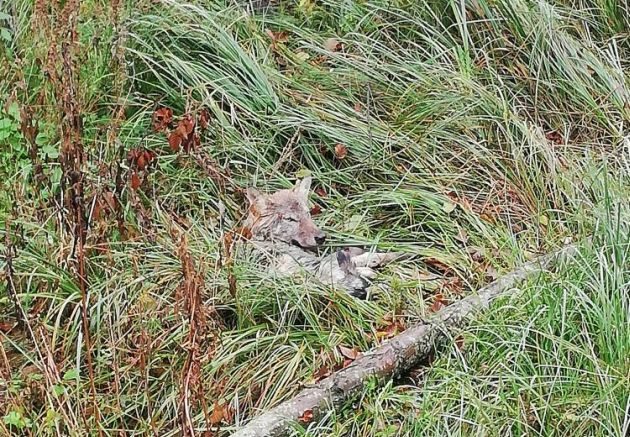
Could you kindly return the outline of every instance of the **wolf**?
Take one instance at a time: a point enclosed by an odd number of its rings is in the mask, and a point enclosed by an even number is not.
[[[389,253],[369,252],[357,247],[348,247],[342,248],[326,256],[321,257],[316,253],[326,241],[326,234],[313,222],[308,205],[308,198],[312,181],[311,176],[298,181],[293,188],[280,190],[272,194],[265,194],[251,187],[246,190],[246,196],[249,203],[248,215],[244,224],[251,234],[249,242],[255,249],[266,255],[271,262],[271,269],[280,276],[289,276],[305,271],[324,284],[344,290],[353,296],[362,299],[366,297],[372,280],[376,275],[376,269],[400,258],[403,254],[396,252]]]

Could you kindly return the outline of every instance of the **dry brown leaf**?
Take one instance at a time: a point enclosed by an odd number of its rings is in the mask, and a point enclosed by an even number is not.
[[[314,418],[313,410],[307,409],[298,418],[298,422],[302,424],[306,424],[311,422]]]
[[[339,345],[338,347],[341,354],[346,358],[353,360],[357,359],[360,355],[360,351],[356,347],[352,348],[344,347],[346,346]]]
[[[153,125],[154,131],[159,132],[163,131],[170,126],[173,119],[173,112],[170,108],[162,107],[156,110],[153,115]]]
[[[279,43],[287,42],[288,40],[288,33],[285,31],[281,31],[275,32],[269,29],[266,29],[266,33],[270,38],[272,42],[272,45],[276,45],[274,44]]]
[[[443,273],[447,273],[452,272],[453,269],[448,265],[442,261],[434,257],[430,257],[425,259],[425,263],[428,265],[433,267]]]
[[[208,127],[210,118],[210,114],[208,110],[209,109],[203,108],[200,112],[198,117],[199,119],[199,124],[201,128],[205,130]]]
[[[499,276],[498,272],[497,271],[493,266],[489,265],[488,265],[485,270],[485,274],[486,278],[492,281],[495,281]]]
[[[223,420],[224,416],[224,409],[222,405],[217,401],[215,400],[213,407],[213,410],[209,420],[212,425],[218,425]]]
[[[133,190],[137,190],[140,186],[141,185],[141,181],[140,178],[136,172],[133,172],[131,176],[131,187]]]
[[[314,382],[318,382],[327,377],[332,373],[330,369],[326,366],[325,365],[317,369],[313,374],[313,378]]]
[[[455,344],[459,351],[463,350],[464,346],[464,339],[462,335],[460,335],[455,338]]]
[[[550,131],[545,134],[546,139],[552,144],[555,145],[559,145],[564,143],[564,141],[563,137],[559,132],[555,131]]]
[[[467,248],[467,251],[470,255],[472,260],[478,262],[480,262],[485,258],[484,249],[476,246],[471,246]]]
[[[346,146],[340,143],[337,143],[334,148],[334,151],[336,158],[341,160],[345,158],[348,154],[348,150]]]
[[[430,308],[430,311],[435,313],[439,311],[447,305],[447,301],[446,301],[441,293],[437,293],[434,297],[434,300]]]
[[[185,129],[186,137],[192,133],[194,129],[196,123],[195,120],[193,116],[189,114],[185,114],[182,119],[179,123],[179,126],[181,126]]]
[[[7,322],[0,322],[0,332],[7,333],[11,331],[16,324],[15,323]]]
[[[29,314],[32,316],[36,316],[40,314],[46,307],[48,305],[49,301],[48,299],[40,298],[36,298],[34,302],[29,310]]]
[[[314,205],[310,210],[310,212],[311,216],[315,216],[321,213],[322,208],[318,205]]]
[[[341,50],[343,46],[342,47],[342,43],[335,38],[328,38],[324,43],[324,48],[329,51],[332,52],[337,52]]]
[[[446,278],[442,284],[442,289],[450,292],[454,294],[461,294],[463,290],[463,282],[459,276],[453,276]]]
[[[180,148],[182,141],[182,137],[178,130],[174,130],[176,131],[171,132],[168,138],[168,142],[170,147],[174,152],[178,152]]]
[[[391,338],[397,335],[405,330],[404,322],[397,320],[380,329],[376,333],[376,338],[379,339],[387,338]]]

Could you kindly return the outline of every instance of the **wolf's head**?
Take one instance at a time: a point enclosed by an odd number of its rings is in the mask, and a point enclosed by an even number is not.
[[[326,235],[316,226],[311,217],[308,206],[308,196],[312,179],[308,177],[299,182],[291,189],[286,189],[278,191],[270,195],[264,194],[253,188],[248,188],[246,194],[250,204],[247,223],[255,239],[271,241],[280,241],[306,248],[313,248],[325,242]]]

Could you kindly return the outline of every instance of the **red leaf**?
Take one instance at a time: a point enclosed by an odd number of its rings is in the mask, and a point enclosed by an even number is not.
[[[331,374],[331,370],[326,366],[322,366],[313,373],[313,378],[315,382],[318,382],[327,377]]]
[[[15,323],[4,322],[0,322],[0,332],[7,333],[12,330],[15,325]]]
[[[182,137],[177,130],[175,131],[170,133],[170,135],[168,139],[169,145],[174,152],[175,152],[179,151],[181,143],[182,143]]]
[[[347,156],[348,152],[347,147],[341,143],[337,143],[334,148],[334,152],[336,157],[341,160],[345,158]]]
[[[391,338],[405,330],[404,322],[397,320],[393,322],[380,329],[376,333],[376,339],[383,338]]]
[[[310,423],[314,418],[313,410],[307,409],[298,418],[298,422],[304,424]]]
[[[281,31],[275,32],[269,29],[266,29],[266,34],[270,37],[271,41],[271,45],[274,50],[277,48],[277,43],[283,43],[288,41],[288,35],[286,31]]]
[[[156,157],[155,153],[151,151],[145,149],[145,150],[142,156],[144,159],[146,163],[146,166],[149,166]]]
[[[98,199],[97,198],[94,204],[94,207],[92,215],[95,220],[99,220],[101,217],[101,213],[103,208],[100,200]]]
[[[338,347],[341,354],[346,358],[353,360],[357,359],[360,355],[360,351],[356,348],[351,348],[353,349],[340,345]]]
[[[459,335],[459,336],[455,338],[455,344],[459,351],[463,350],[464,346],[464,340],[463,336]]]
[[[184,123],[180,122],[175,130],[175,134],[176,132],[182,139],[183,140],[187,138],[188,136],[186,125]]]
[[[172,121],[173,112],[170,108],[162,107],[156,110],[153,115],[153,127],[156,132],[160,132],[165,130],[170,125]]]
[[[556,131],[550,131],[545,134],[546,138],[551,144],[556,145],[563,144],[564,142],[563,136],[558,132]]]
[[[155,153],[144,148],[135,148],[130,150],[127,156],[127,159],[131,167],[135,166],[139,170],[143,170],[150,165],[150,164],[156,157]]]
[[[425,259],[425,263],[433,267],[443,273],[447,273],[452,271],[452,268],[450,266],[438,259],[433,257],[430,257]]]
[[[127,161],[131,164],[136,160],[140,152],[140,149],[136,148],[135,149],[131,149],[128,153],[127,157]]]
[[[447,301],[446,301],[441,293],[437,293],[434,297],[434,300],[430,308],[431,313],[432,312],[437,312],[439,311],[447,305]]]
[[[310,212],[311,216],[315,216],[321,213],[322,208],[318,205],[314,205],[310,210]]]
[[[131,187],[133,190],[137,190],[140,186],[141,185],[141,181],[137,173],[135,172],[133,172],[131,178]]]
[[[136,162],[137,168],[140,170],[144,170],[147,164],[144,154],[142,154],[137,158]]]
[[[328,195],[323,187],[319,187],[314,190],[314,191],[319,197],[324,198]]]
[[[189,114],[185,114],[179,124],[178,128],[183,127],[187,136],[191,134],[193,132],[195,125],[195,119]]]
[[[325,41],[324,46],[324,48],[329,51],[332,52],[337,52],[341,50],[343,46],[341,42],[334,38],[329,38]]]
[[[452,276],[447,278],[446,278],[442,284],[443,289],[448,290],[455,294],[461,294],[463,290],[463,284],[461,278],[458,276]]]
[[[204,108],[200,111],[199,116],[199,122],[201,129],[205,129],[204,130],[208,127],[209,123],[210,116],[209,111],[205,108]]]
[[[182,142],[182,147],[184,151],[184,152],[189,153],[191,149],[193,149],[197,148],[200,144],[200,138],[197,133],[195,133],[185,138]]]
[[[212,425],[218,425],[222,421],[225,416],[225,414],[224,409],[222,405],[220,405],[218,401],[215,401],[213,406],[213,410],[209,420]]]

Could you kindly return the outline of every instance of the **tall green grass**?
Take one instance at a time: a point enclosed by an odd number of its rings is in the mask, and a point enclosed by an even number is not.
[[[627,204],[604,205],[597,212],[598,221],[591,243],[583,246],[577,255],[557,270],[521,287],[516,293],[503,299],[487,314],[462,332],[460,340],[443,352],[427,371],[419,371],[396,386],[368,387],[364,396],[339,414],[332,414],[317,424],[311,425],[309,435],[376,435],[380,436],[417,435],[567,435],[624,436],[630,428],[630,362],[628,358],[630,347],[630,268],[630,239]]]
[[[623,418],[628,345],[623,336],[627,312],[627,229],[616,205],[628,200],[629,56],[627,7],[623,2],[435,1],[298,2],[250,14],[236,2],[191,1],[138,2],[124,6],[120,23],[111,17],[109,2],[85,1],[80,11],[79,79],[86,151],[86,197],[116,189],[115,165],[131,148],[146,147],[159,155],[141,190],[132,191],[123,157],[122,216],[128,235],[125,239],[113,215],[91,224],[88,260],[90,322],[100,423],[93,420],[82,328],[78,280],[69,267],[71,241],[59,222],[60,167],[51,151],[59,148],[59,109],[42,69],[49,44],[37,29],[30,2],[20,1],[7,11],[13,23],[10,42],[4,42],[2,101],[32,105],[43,131],[39,153],[48,186],[39,189],[19,128],[19,117],[3,104],[0,115],[23,154],[16,158],[15,148],[2,150],[1,250],[6,250],[6,220],[17,251],[13,264],[18,297],[32,320],[36,340],[19,327],[0,334],[7,361],[0,428],[7,433],[55,434],[114,433],[175,435],[180,429],[183,369],[188,352],[189,323],[176,293],[183,273],[172,231],[188,234],[188,250],[204,278],[203,299],[210,329],[202,340],[200,383],[210,412],[215,402],[229,404],[235,416],[221,426],[223,433],[297,392],[321,368],[341,362],[338,344],[366,350],[376,345],[376,333],[394,317],[411,324],[429,313],[434,292],[453,300],[489,281],[496,274],[570,239],[599,235],[576,263],[527,287],[520,297],[499,307],[465,335],[465,351],[442,355],[415,386],[368,388],[356,406],[311,426],[321,434],[388,435],[394,424],[410,435],[455,434],[553,433],[554,424],[578,423],[587,435],[628,430]],[[301,278],[281,282],[242,256],[235,260],[236,295],[230,295],[221,241],[227,230],[238,225],[247,208],[237,190],[254,184],[269,191],[285,187],[309,171],[319,192],[311,198],[323,211],[315,218],[331,236],[331,245],[352,243],[413,252],[417,260],[388,268],[378,279],[392,288],[364,303]],[[159,104],[173,109],[176,117],[205,106],[213,116],[199,151],[230,177],[226,188],[215,182],[192,156],[172,152],[164,134],[152,132],[151,115]],[[10,298],[0,292],[0,311],[7,322],[14,321]],[[192,413],[200,430],[206,427],[202,405],[194,404]],[[334,155],[337,143],[349,151],[342,160]],[[339,43],[340,50],[331,52],[330,37]],[[114,115],[119,104],[125,109],[122,120]],[[273,45],[268,30],[279,37]]]

